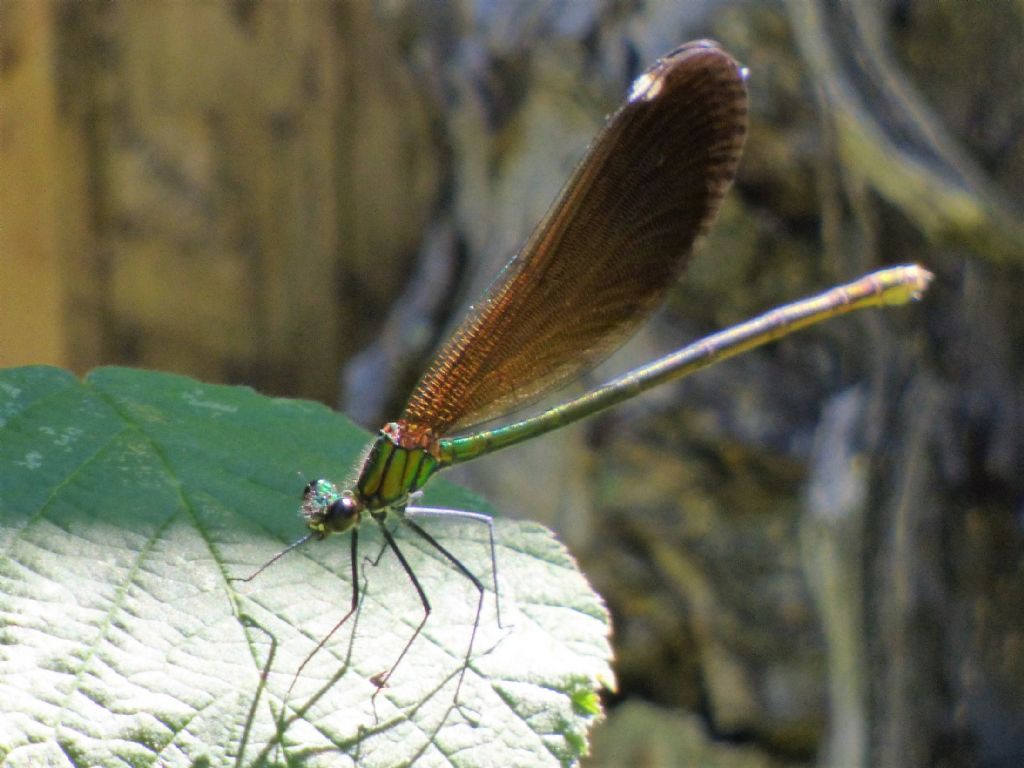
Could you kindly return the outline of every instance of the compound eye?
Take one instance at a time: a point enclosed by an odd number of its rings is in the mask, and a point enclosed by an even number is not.
[[[317,516],[319,529],[337,533],[346,532],[358,524],[361,510],[359,503],[351,495],[346,494],[336,499]]]
[[[321,479],[316,479],[307,483],[304,488],[302,496],[303,500],[309,499],[307,498],[314,493],[317,486],[322,482]]]
[[[347,515],[347,511],[344,498],[339,498],[330,505],[325,512],[324,518],[332,520],[337,519],[342,519]]]
[[[325,519],[334,521],[335,525],[339,522],[349,520],[354,517],[357,512],[357,507],[348,496],[344,496],[332,502],[325,512]]]

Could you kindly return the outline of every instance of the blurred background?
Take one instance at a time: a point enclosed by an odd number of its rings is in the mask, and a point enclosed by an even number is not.
[[[1024,4],[1020,0],[845,3],[827,0],[607,2],[446,0],[62,2],[7,0],[0,5],[0,366],[48,362],[83,374],[97,365],[122,363],[336,404],[370,429],[395,416],[436,344],[537,223],[596,131],[646,65],[684,40],[713,36],[750,68],[751,126],[744,160],[715,230],[665,308],[635,340],[582,384],[592,384],[736,321],[884,265],[917,261],[938,275],[923,303],[841,319],[669,386],[597,418],[449,473],[488,496],[500,513],[540,520],[557,528],[613,611],[620,688],[607,696],[609,719],[596,733],[591,766],[1021,766],[1024,760],[1024,234]]]

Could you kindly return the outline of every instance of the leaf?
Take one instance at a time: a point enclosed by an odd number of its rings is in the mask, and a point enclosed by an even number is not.
[[[368,437],[339,415],[316,403],[266,398],[246,388],[209,385],[167,374],[106,367],[81,380],[50,367],[0,370],[0,759],[7,765],[503,765],[571,765],[585,748],[587,730],[599,714],[594,689],[611,685],[607,612],[552,533],[535,524],[496,520],[502,627],[496,621],[494,595],[489,588],[457,708],[452,704],[477,606],[476,588],[425,543],[400,525],[391,527],[435,610],[377,699],[372,678],[389,670],[422,617],[421,604],[395,557],[387,551],[376,566],[360,565],[366,593],[355,619],[342,627],[296,677],[300,664],[347,611],[351,598],[348,538],[337,536],[300,546],[250,582],[237,582],[305,532],[296,512],[304,476],[345,479]],[[485,524],[428,519],[421,523],[487,585],[492,584]],[[442,481],[433,481],[423,504],[486,511],[479,500]],[[379,554],[382,540],[375,525],[360,528],[360,560]]]

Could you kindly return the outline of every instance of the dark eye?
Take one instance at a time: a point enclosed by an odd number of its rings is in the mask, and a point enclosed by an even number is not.
[[[309,497],[314,491],[314,490],[319,483],[322,482],[321,479],[316,479],[306,484],[303,491],[302,498],[305,499]]]
[[[346,498],[342,497],[334,501],[326,510],[324,514],[324,520],[345,520],[350,519],[355,511],[355,507]]]

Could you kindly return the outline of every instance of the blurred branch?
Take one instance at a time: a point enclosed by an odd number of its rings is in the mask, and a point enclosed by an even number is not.
[[[1024,216],[990,181],[985,173],[955,142],[888,54],[875,3],[840,3],[833,0],[787,0],[790,20],[801,51],[812,72],[828,116],[832,119],[844,172],[856,174],[918,225],[931,238],[963,242],[993,261],[1024,261]]]

